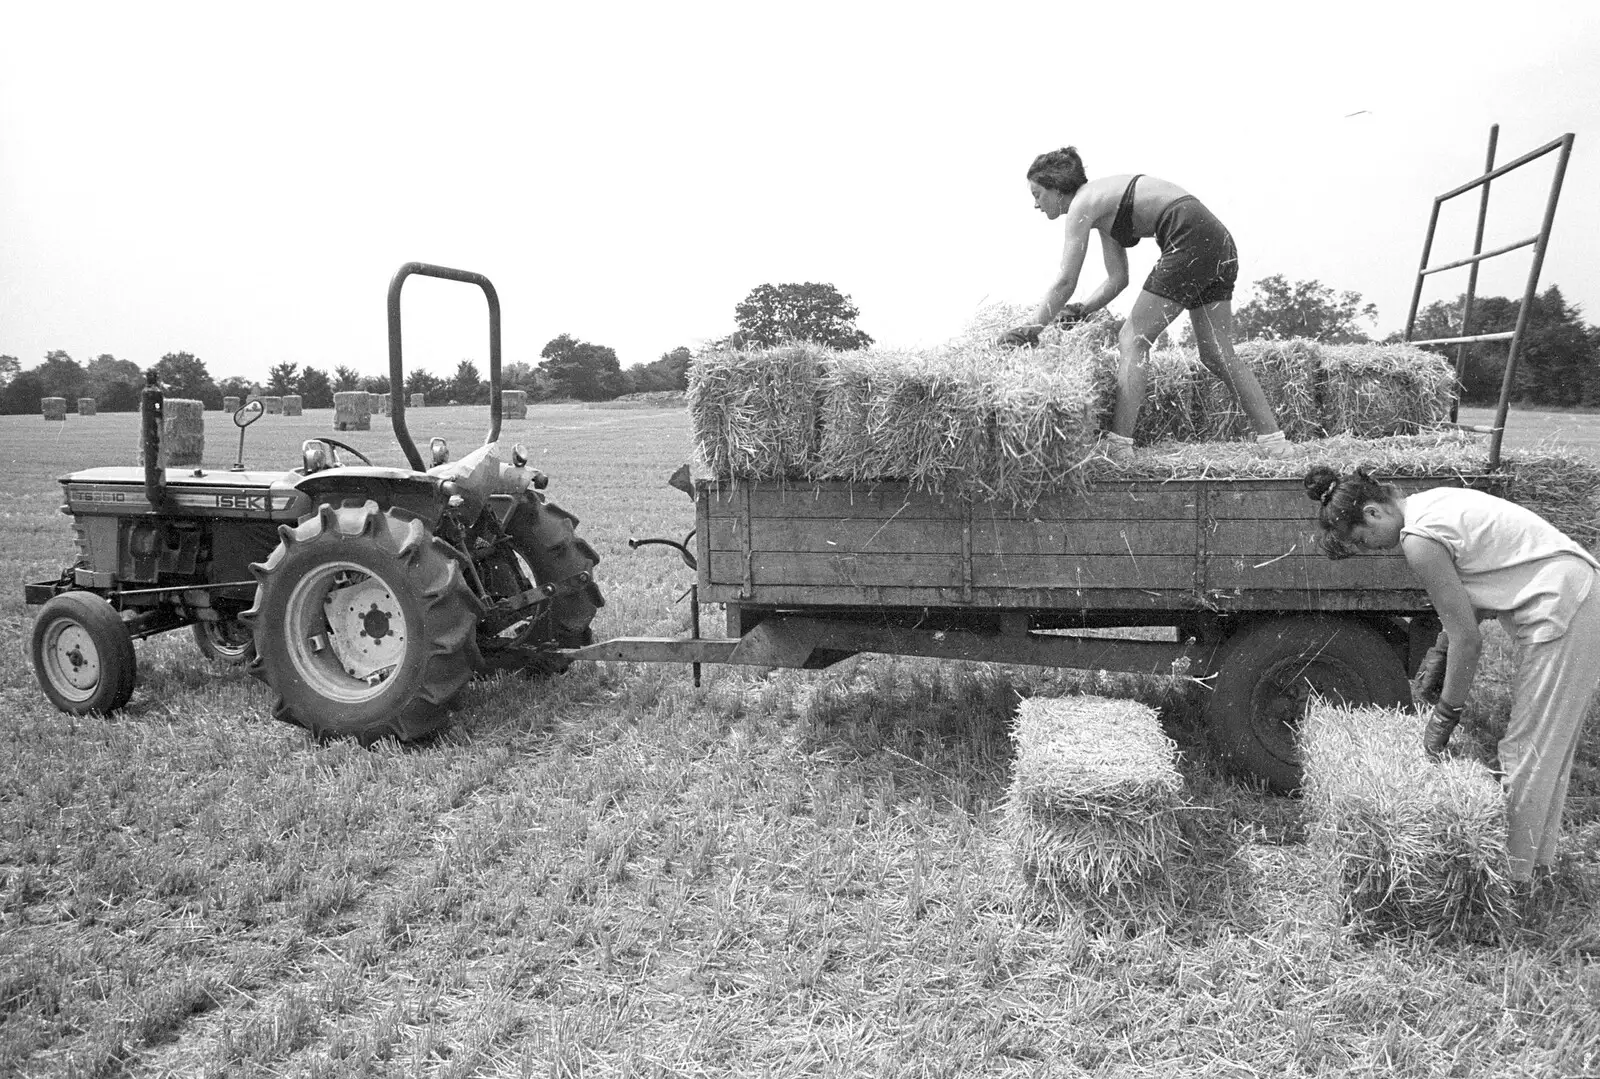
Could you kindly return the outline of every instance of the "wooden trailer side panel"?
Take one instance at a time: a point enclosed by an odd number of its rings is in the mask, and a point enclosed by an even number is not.
[[[1128,610],[1406,610],[1424,607],[1423,594],[1398,555],[1370,554],[1334,563],[1318,549],[1314,509],[1295,480],[1186,480],[1101,483],[1082,494],[1047,497],[1028,510],[933,496],[900,482],[792,484],[757,482],[702,487],[696,500],[702,600],[786,607],[815,605]]]

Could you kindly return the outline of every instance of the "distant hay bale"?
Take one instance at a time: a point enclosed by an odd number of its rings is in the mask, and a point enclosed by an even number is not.
[[[198,467],[203,463],[204,449],[204,403],[199,400],[166,397],[163,404],[163,424],[160,453],[164,465],[170,467]]]
[[[66,417],[66,399],[62,397],[45,397],[40,399],[43,419],[47,421],[64,421]]]
[[[503,419],[525,419],[527,415],[527,394],[525,390],[501,390],[501,410]]]
[[[263,408],[264,406],[264,400],[262,395],[253,393],[247,395],[245,399],[245,404],[249,404],[258,401],[263,401]]]
[[[281,415],[283,411],[283,398],[280,396],[264,396],[263,403],[265,407],[265,413],[269,415]]]
[[[281,401],[282,414],[287,417],[296,417],[302,415],[302,395],[285,395]]]
[[[1161,922],[1174,911],[1169,867],[1181,843],[1176,817],[1182,790],[1174,744],[1162,733],[1154,710],[1136,701],[1083,696],[1057,699],[1032,698],[1021,702],[1014,726],[1015,764],[1004,806],[1004,826],[1024,887],[1024,905],[1073,909],[1095,920]]]
[[[424,407],[425,401],[425,395],[422,393],[412,393],[409,402],[411,408],[419,408]]]
[[[391,414],[390,394],[387,392],[378,394],[378,412],[382,415],[386,416]]]
[[[370,395],[365,391],[342,391],[334,393],[334,430],[339,431],[361,431],[370,430],[371,422]]]
[[[1342,707],[1315,702],[1298,728],[1304,769],[1303,806],[1310,820],[1310,842],[1325,866],[1344,920],[1363,933],[1416,933],[1435,939],[1493,940],[1503,932],[1512,916],[1506,844],[1505,798],[1499,784],[1483,764],[1460,759],[1431,763],[1421,750],[1425,718],[1400,709]]]
[[[1281,429],[1291,441],[1301,441],[1319,437],[1324,433],[1320,387],[1325,377],[1321,364],[1323,346],[1311,339],[1247,340],[1235,343],[1235,357],[1254,374]],[[1201,366],[1198,406],[1200,417],[1194,441],[1222,441],[1253,438],[1256,433],[1235,396],[1221,380]],[[1198,363],[1198,352],[1191,351]]]
[[[1324,384],[1323,428],[1330,434],[1347,433],[1366,438],[1413,433],[1448,419],[1455,392],[1454,366],[1441,355],[1409,345],[1345,344],[1320,346]]]
[[[721,351],[703,354],[692,361],[688,371],[688,396],[692,433],[699,453],[717,476],[739,478],[779,478],[806,474],[818,445],[818,399],[825,351],[815,345],[801,344],[769,349]]]
[[[369,415],[379,415],[383,414],[383,408],[382,395],[371,391],[367,391],[368,397]]]
[[[242,405],[239,396],[224,396],[222,405],[223,411],[231,414],[236,411]]]
[[[97,415],[97,403],[95,398],[91,397],[80,397],[77,401],[77,411],[80,416],[93,416]]]

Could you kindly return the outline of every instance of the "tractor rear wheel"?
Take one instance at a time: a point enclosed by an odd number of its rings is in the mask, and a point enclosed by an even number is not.
[[[450,546],[434,536],[424,522],[399,508],[383,511],[371,500],[359,505],[325,506],[294,528],[280,528],[281,542],[265,562],[251,566],[259,582],[255,605],[242,616],[252,629],[257,654],[249,669],[279,694],[274,716],[309,729],[317,738],[350,737],[368,745],[386,736],[409,742],[435,733],[448,723],[447,706],[480,664],[475,628],[484,608],[469,587]]]
[[[246,666],[254,657],[253,640],[249,625],[237,617],[213,621],[202,620],[192,623],[192,633],[199,650],[210,659],[231,666]]]
[[[1305,616],[1271,618],[1243,630],[1226,643],[1205,717],[1212,744],[1234,770],[1264,779],[1275,792],[1291,793],[1299,788],[1302,772],[1295,732],[1313,695],[1352,705],[1392,706],[1409,700],[1409,684],[1399,655],[1378,628],[1355,618]]]
[[[588,543],[576,536],[577,517],[552,502],[537,501],[530,491],[530,499],[518,506],[505,525],[516,552],[527,565],[537,585],[555,585],[558,589],[530,636],[537,641],[550,641],[563,648],[580,647],[594,642],[590,624],[605,601],[591,574],[600,557]]]
[[[138,672],[132,638],[117,611],[104,599],[90,592],[65,592],[46,601],[35,620],[31,642],[31,659],[45,694],[58,709],[72,715],[105,714],[121,708],[131,698]]]

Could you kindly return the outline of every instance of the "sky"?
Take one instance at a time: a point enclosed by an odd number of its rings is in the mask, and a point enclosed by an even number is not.
[[[1079,148],[1090,176],[1150,172],[1195,193],[1231,228],[1241,253],[1241,288],[1270,273],[1358,292],[1379,307],[1378,334],[1403,328],[1434,197],[1481,173],[1490,125],[1499,123],[1499,162],[1573,131],[1577,137],[1541,278],[1600,324],[1600,8],[1593,0],[1292,3],[832,3],[487,3],[61,4],[0,0],[0,345],[29,369],[57,348],[85,363],[104,352],[147,366],[173,350],[199,355],[214,377],[264,378],[275,363],[386,373],[385,296],[395,270],[413,259],[479,272],[494,282],[503,310],[503,362],[530,362],[559,333],[612,347],[626,367],[730,333],[736,304],[760,283],[829,281],[859,307],[858,325],[884,346],[927,347],[955,336],[986,303],[1036,303],[1058,267],[1063,226],[1033,209],[1024,174],[1035,154],[1069,144]],[[447,376],[464,357],[488,372],[483,295],[469,285],[412,278],[403,289],[407,365]],[[1494,185],[1485,247],[1536,234],[1556,159],[1551,155]],[[1444,204],[1433,264],[1470,254],[1476,196]],[[1521,296],[1532,256],[1529,249],[1487,263],[1478,293]],[[1134,284],[1111,307],[1125,314],[1157,252],[1149,240],[1130,252]],[[1463,269],[1429,277],[1423,304],[1464,291]],[[1104,275],[1093,244],[1078,296]]]

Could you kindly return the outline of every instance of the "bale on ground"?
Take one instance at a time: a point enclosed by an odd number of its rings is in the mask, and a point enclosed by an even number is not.
[[[818,401],[825,350],[809,343],[768,349],[732,350],[703,354],[690,363],[688,396],[692,431],[698,453],[717,476],[737,478],[780,478],[803,475],[810,471],[818,443]]]
[[[334,393],[334,430],[339,431],[353,430],[358,431],[370,430],[370,395],[365,391],[342,391]]]
[[[265,407],[265,413],[271,415],[280,415],[283,411],[283,398],[280,396],[264,396],[263,403]]]
[[[79,397],[77,403],[77,411],[80,416],[93,416],[97,415],[97,403],[95,398],[91,397]]]
[[[1499,783],[1482,763],[1456,758],[1431,763],[1421,749],[1425,718],[1404,710],[1372,707],[1354,709],[1318,702],[1309,710],[1298,729],[1304,773],[1302,805],[1309,818],[1309,840],[1325,868],[1344,921],[1366,933],[1415,933],[1435,939],[1493,940],[1503,932],[1513,915],[1506,848],[1505,798]]]
[[[1328,434],[1349,433],[1363,438],[1415,433],[1421,429],[1448,420],[1455,393],[1454,366],[1442,355],[1410,345],[1360,344],[1320,345],[1324,393],[1322,425]]]
[[[44,421],[64,421],[66,417],[66,399],[62,397],[43,397],[41,401],[41,410]]]
[[[386,416],[391,414],[391,398],[390,393],[386,392],[378,395],[379,399],[379,410],[381,414]]]
[[[1175,745],[1162,732],[1155,712],[1140,702],[1089,696],[1052,699],[1034,698],[1021,701],[1013,732],[1016,752],[1012,778],[1004,804],[1004,821],[1015,864],[1024,883],[1023,902],[1051,908],[1068,907],[1082,914],[1119,921],[1163,921],[1173,912],[1170,867],[1181,841],[1175,813],[1181,802],[1182,781],[1176,769]]]
[[[525,419],[527,415],[527,394],[525,390],[502,390],[501,395],[501,410],[503,419]]]
[[[236,411],[241,405],[241,399],[237,396],[225,396],[223,399],[222,410],[230,414]]]
[[[411,408],[419,408],[424,407],[425,401],[425,395],[422,393],[412,393],[409,402]]]
[[[198,467],[203,463],[204,447],[204,403],[199,400],[166,397],[163,403],[163,423],[160,452],[161,464],[170,467]]]
[[[302,415],[302,395],[285,395],[282,399],[282,414],[287,417],[294,417]]]

